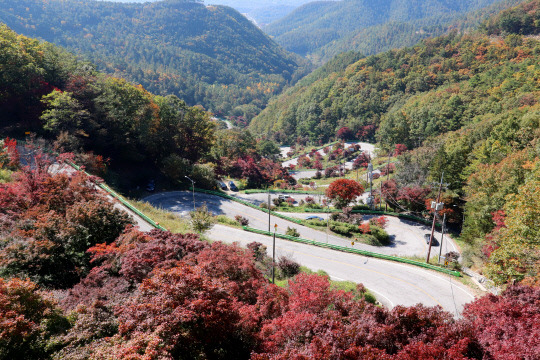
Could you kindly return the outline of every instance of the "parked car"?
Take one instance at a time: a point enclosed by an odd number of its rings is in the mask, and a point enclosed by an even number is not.
[[[151,192],[155,191],[155,180],[150,180],[146,188],[147,191]]]
[[[225,191],[228,190],[228,189],[225,183],[221,181],[218,181],[217,183],[220,188]]]
[[[324,221],[324,219],[322,217],[314,215],[311,215],[306,217],[306,220],[315,220]]]
[[[278,194],[278,199],[285,201],[288,199],[292,199],[294,200],[290,195],[286,195],[280,194],[279,196]]]
[[[429,245],[431,234],[425,234],[424,236],[426,243],[427,244]],[[436,238],[435,239],[435,235],[434,237],[433,235],[432,246],[438,246],[439,244]]]
[[[236,185],[235,185],[233,181],[229,181],[228,185],[230,190],[234,191],[238,191],[238,189]]]

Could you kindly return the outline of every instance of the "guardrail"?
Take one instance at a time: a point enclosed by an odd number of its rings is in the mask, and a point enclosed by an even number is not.
[[[345,252],[357,254],[369,257],[378,258],[408,264],[425,268],[458,277],[462,276],[460,272],[439,267],[434,265],[395,256],[381,254],[359,249],[349,248],[337,245],[317,242],[316,241],[275,233],[275,236],[283,239],[315,246]],[[274,233],[263,230],[256,229],[245,226],[241,227],[246,231],[269,236],[273,236]]]
[[[272,194],[279,193],[284,193],[303,194],[307,194],[320,195],[325,193],[323,192],[312,191],[304,190],[269,190],[257,189],[254,189],[250,190],[245,190],[244,192],[245,194],[264,193],[274,193]]]
[[[97,186],[98,186],[120,202],[152,226],[163,231],[167,231],[167,229],[157,223],[131,204],[130,202],[126,200],[119,194],[103,183],[98,183]],[[83,170],[77,165],[71,162],[65,162],[69,165],[75,169],[84,172],[86,175],[91,176],[90,174]]]

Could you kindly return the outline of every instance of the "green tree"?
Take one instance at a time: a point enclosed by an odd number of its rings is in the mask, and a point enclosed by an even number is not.
[[[207,207],[205,203],[204,205],[189,213],[190,217],[191,226],[193,230],[201,234],[211,229],[214,225],[216,221],[215,217],[212,214]]]

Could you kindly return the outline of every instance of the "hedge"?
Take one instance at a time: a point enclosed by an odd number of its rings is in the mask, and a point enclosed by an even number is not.
[[[269,190],[257,189],[254,189],[250,190],[245,190],[244,192],[245,194],[264,193],[274,193],[272,194],[279,193],[285,193],[302,194],[306,194],[321,195],[325,193],[323,192],[312,191],[304,190]]]

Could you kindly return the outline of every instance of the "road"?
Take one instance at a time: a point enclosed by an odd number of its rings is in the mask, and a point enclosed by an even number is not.
[[[424,234],[430,231],[429,227],[409,221],[393,217],[388,217],[388,224],[387,231],[393,240],[391,245],[382,247],[356,243],[355,248],[388,255],[405,256],[412,257],[416,256],[423,257],[427,254],[427,246],[424,239]],[[225,215],[231,218],[240,215],[248,219],[250,227],[263,230],[269,230],[268,214],[233,201],[209,194],[195,193],[195,201],[198,206],[206,204],[211,212],[216,215]],[[165,209],[186,217],[193,208],[192,193],[185,191],[178,191],[151,195],[143,199],[156,207]],[[311,240],[343,246],[350,246],[350,239],[343,238],[294,223],[271,215],[270,220],[270,226],[273,232],[274,223],[278,225],[277,232],[284,234],[288,227],[297,229],[301,237]],[[304,218],[309,215],[318,215],[326,220],[327,214],[313,214],[285,214],[292,217]],[[432,257],[436,257],[439,252],[439,247],[435,245],[432,249]],[[455,245],[450,241],[449,249],[456,250]],[[365,221],[374,216],[366,215]],[[436,232],[436,238],[440,239],[440,233]],[[241,196],[247,198],[246,193]],[[268,194],[262,194],[266,198]],[[298,195],[306,197],[310,195]]]
[[[399,305],[409,306],[421,303],[427,306],[439,306],[459,317],[465,304],[474,300],[474,293],[455,279],[445,275],[431,271],[398,263],[320,248],[276,238],[276,258],[282,255],[291,257],[299,263],[315,271],[321,269],[327,272],[332,279],[339,280],[346,280],[364,284],[372,292],[382,304],[389,308]],[[213,240],[231,243],[236,242],[245,247],[249,242],[256,241],[263,243],[267,248],[268,255],[272,253],[272,237],[244,232],[241,230],[221,225],[217,225],[206,234]]]
[[[430,306],[438,305],[459,316],[465,304],[473,300],[474,296],[472,291],[452,278],[435,272],[408,265],[339,252],[284,240],[276,239],[276,256],[284,255],[290,256],[303,265],[315,270],[321,269],[337,280],[347,280],[363,284],[372,291],[383,304],[389,307],[420,303]],[[195,193],[196,204],[205,203],[214,214],[222,214],[232,217],[238,214],[250,219],[250,226],[261,229],[268,229],[268,215],[262,212],[227,199],[205,194]],[[171,192],[151,195],[142,200],[185,217],[193,207],[192,192]],[[269,253],[271,252],[271,237],[247,232],[240,229],[217,225],[206,234],[212,239],[230,243],[237,242],[244,246],[253,241],[259,241],[267,246]],[[293,226],[299,230],[302,237],[324,242],[327,234],[271,216],[271,224],[278,223],[278,232],[283,233],[287,226]],[[355,248],[361,248],[382,253],[393,253],[396,249],[371,247],[363,244],[354,244]],[[333,236],[328,236],[328,242],[338,243],[343,246],[351,246],[349,241]],[[415,224],[403,224],[412,232],[419,231]],[[432,253],[438,253],[437,249]]]
[[[360,145],[361,149],[366,152],[373,158],[375,154],[375,147],[373,144],[362,142],[350,142],[346,143],[345,148],[347,148],[353,146],[357,144]],[[283,168],[284,167],[288,167],[290,165],[294,165],[296,166],[298,161],[298,157],[289,160],[282,163]],[[348,169],[352,169],[352,162],[348,162],[347,161],[346,166]],[[323,149],[316,151],[323,156],[325,155]],[[282,150],[282,154],[284,150],[284,148],[283,147]]]

